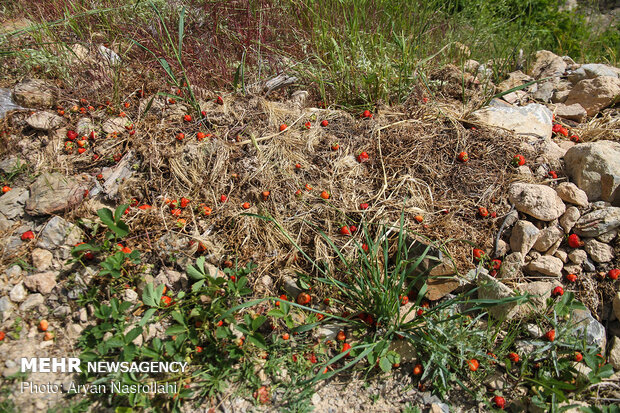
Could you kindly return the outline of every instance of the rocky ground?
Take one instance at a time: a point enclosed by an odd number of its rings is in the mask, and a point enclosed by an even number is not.
[[[165,123],[187,114],[187,108],[147,96],[131,103],[138,113],[129,120],[124,113],[96,112],[47,80],[28,79],[8,85],[0,104],[11,105],[3,116],[2,140],[8,145],[0,151],[0,171],[7,189],[0,197],[0,330],[7,334],[0,343],[0,369],[5,380],[18,374],[20,357],[78,356],[77,340],[84,328],[93,323],[93,306],[81,306],[80,295],[97,284],[99,267],[72,261],[71,249],[98,231],[96,211],[104,205],[113,206],[143,190],[139,204],[150,202],[156,213],[132,204],[130,226],[146,228],[133,243],[151,246],[153,262],[145,262],[144,277],[178,291],[188,288],[187,276],[182,271],[200,247],[206,248],[212,270],[222,267],[232,248],[218,245],[209,234],[214,229],[195,216],[197,231],[183,233],[163,211],[167,211],[163,194],[153,195],[153,185],[141,181],[146,176],[158,176],[158,160],[144,158],[148,148],[132,146],[133,127],[150,134],[147,120],[173,134],[179,130],[179,125]],[[605,399],[620,400],[620,292],[615,269],[620,268],[620,116],[615,106],[620,98],[620,69],[602,64],[583,64],[541,50],[528,74],[517,70],[495,88],[504,94],[485,107],[456,117],[470,135],[480,130],[518,144],[525,163],[506,167],[507,182],[492,194],[479,195],[482,202],[494,198],[498,212],[479,246],[488,258],[502,260],[498,270],[460,271],[473,266],[470,260],[438,267],[432,275],[445,277],[429,286],[426,298],[435,302],[458,290],[479,285],[479,298],[503,298],[526,292],[534,296],[533,307],[516,303],[490,309],[492,318],[506,321],[525,319],[541,309],[558,286],[573,292],[588,310],[575,310],[573,317],[589,344],[597,345],[616,372],[610,379]],[[366,381],[358,377],[322,385],[310,401],[317,411],[402,411],[407,404],[447,412],[441,400],[413,387],[405,371],[387,379],[371,379],[365,392],[351,391]],[[449,100],[459,93],[462,78],[472,90],[489,84],[490,63],[467,62],[465,74],[455,67],[446,67],[434,80],[438,92]],[[38,411],[64,404],[63,394],[26,395],[18,390],[19,381],[6,381],[2,386],[12,392],[9,398],[19,411]],[[282,101],[268,116],[272,124],[279,124],[278,110],[301,117],[322,114],[298,91]],[[293,296],[297,287],[286,286],[294,273],[276,277],[265,266],[252,282],[255,290],[273,294],[280,283]],[[195,182],[188,164],[170,162],[162,178],[172,180],[189,189]],[[438,203],[406,211],[410,215],[423,213],[431,231],[444,212]],[[236,396],[221,402],[222,411],[252,411],[254,403]],[[238,113],[253,109],[250,103],[227,98],[225,115],[243,117]],[[215,129],[223,115],[216,101],[200,100]],[[70,380],[66,375],[32,374],[27,380],[40,384]],[[359,176],[354,156],[333,160],[353,178]],[[144,285],[127,287],[122,298],[135,304]],[[210,155],[240,142],[227,124],[227,138]],[[242,234],[238,239],[241,246],[255,234],[227,220],[227,225]],[[47,318],[55,335],[46,337],[38,329],[38,320]],[[481,411],[486,407],[464,402],[452,406],[458,410]],[[249,158],[233,160],[253,172],[261,168]],[[356,122],[340,111],[331,111],[332,119],[352,124]],[[312,138],[325,144],[344,137],[334,130],[329,136]],[[139,116],[152,104],[155,121]],[[479,219],[467,200],[469,221]],[[175,155],[192,157],[192,149],[185,148]],[[542,335],[533,324],[528,327],[533,337]],[[148,224],[156,222],[159,230],[150,233]],[[527,352],[527,336],[518,342]],[[77,112],[69,114],[71,101],[76,103]],[[164,327],[154,325],[151,337]],[[474,161],[482,152],[469,151]],[[486,385],[501,389],[505,383]],[[258,146],[253,134],[248,143]],[[99,144],[99,136],[111,138]],[[68,133],[75,129],[77,139]],[[282,208],[286,216],[287,200]]]

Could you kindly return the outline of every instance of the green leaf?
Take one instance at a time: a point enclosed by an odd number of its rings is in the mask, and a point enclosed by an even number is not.
[[[129,204],[121,204],[115,209],[114,216],[114,223],[118,225],[124,213],[127,208],[129,208]]]
[[[248,341],[253,344],[257,347],[265,350],[267,349],[267,345],[263,336],[259,333],[255,333],[253,334],[248,336]]]
[[[143,331],[144,330],[140,327],[136,327],[130,331],[125,335],[125,344],[129,344],[130,343],[140,335]]]
[[[146,325],[149,320],[157,310],[158,309],[152,308],[150,308],[146,310],[143,316],[138,325],[141,326],[142,326]]]
[[[227,338],[228,337],[232,334],[228,327],[218,327],[216,330],[215,334],[216,338],[221,339]]]
[[[178,28],[178,53],[177,51],[178,56],[181,56],[182,52],[182,45],[184,34],[184,22],[186,10],[186,7],[183,7],[180,13]]]
[[[186,331],[186,327],[182,325],[174,325],[170,327],[165,331],[166,336],[167,335],[177,335],[182,333]]]
[[[178,82],[174,74],[173,73],[171,68],[168,62],[163,58],[158,58],[159,63],[166,72],[170,78],[171,78],[175,85],[179,83]]]
[[[388,358],[386,357],[382,357],[379,361],[379,366],[383,372],[390,372],[392,368],[392,364]]]
[[[183,316],[180,312],[176,311],[173,311],[171,314],[172,318],[180,324],[184,326],[186,326],[186,324]]]
[[[200,290],[203,286],[205,282],[205,280],[204,279],[197,282],[192,285],[192,292],[195,293]]]
[[[252,330],[256,331],[267,319],[267,317],[263,316],[259,316],[253,320],[251,325],[252,329]]]
[[[112,211],[107,208],[102,208],[97,211],[97,214],[100,218],[103,223],[107,226],[114,225],[114,220]]]

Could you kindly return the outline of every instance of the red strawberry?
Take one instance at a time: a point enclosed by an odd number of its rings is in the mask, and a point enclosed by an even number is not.
[[[369,110],[365,110],[362,114],[361,118],[362,117],[364,118],[368,118],[372,117],[372,115],[370,111]]]
[[[332,151],[337,151],[339,148],[339,144],[337,143],[333,143],[331,147]]]
[[[340,233],[343,235],[351,235],[351,234],[350,230],[348,226],[342,226],[340,229]]]
[[[363,251],[367,253],[369,250],[369,248],[367,244],[365,243],[361,245],[363,246],[362,247]]]
[[[263,191],[261,195],[262,195],[263,201],[266,201],[269,197],[270,195],[270,191]]]
[[[574,358],[576,362],[581,362],[583,359],[583,355],[579,352],[575,352],[574,354]]]
[[[558,133],[562,127],[560,124],[554,124],[552,128],[552,132],[554,133]]]
[[[467,362],[470,370],[471,371],[473,372],[478,370],[479,366],[479,364],[478,360],[474,359],[472,359]]]
[[[421,364],[417,364],[414,366],[413,373],[415,375],[421,375],[423,371],[423,366]]]
[[[506,402],[504,398],[500,396],[497,396],[493,397],[492,401],[496,408],[504,410]]]
[[[351,233],[355,233],[357,231],[357,227],[355,225],[351,225],[349,228],[349,229]]]
[[[359,207],[361,210],[365,210],[368,209],[369,205],[368,203],[361,203],[359,206]]]
[[[302,165],[298,163],[296,163],[295,166],[296,169],[301,169],[302,167]]]
[[[611,269],[607,274],[610,279],[615,280],[620,276],[620,269]]]
[[[224,203],[228,200],[228,197],[225,195],[221,195],[220,200],[223,204]]]
[[[473,255],[475,260],[479,261],[480,260],[484,257],[485,254],[483,250],[475,248],[473,250]]]
[[[568,129],[564,128],[566,127],[561,127],[559,131],[559,133],[565,137],[568,137]]]
[[[251,206],[249,202],[246,202],[242,204],[242,208],[245,209],[249,209]]]
[[[422,223],[424,219],[422,215],[416,215],[415,217],[414,215],[414,220],[419,223]]]
[[[184,121],[189,122],[193,121],[192,120],[192,119],[191,115],[187,114],[188,115],[184,115]]]
[[[478,212],[478,214],[482,217],[487,217],[489,214],[489,212],[487,208],[483,207],[479,207]]]
[[[2,189],[2,193],[6,193],[12,190],[11,189],[9,186],[3,186]]]
[[[580,141],[580,137],[579,139],[578,135],[571,135],[569,139],[571,140],[569,141],[574,141],[572,142],[579,143]]]
[[[497,218],[497,213],[495,211],[491,211],[493,212],[490,212],[490,216],[493,218]]]
[[[177,134],[176,137],[177,140],[182,141],[185,137],[184,133],[181,133],[181,132]]]
[[[304,292],[300,292],[296,300],[298,304],[302,305],[306,305],[310,303],[311,301],[311,297],[308,293]]]
[[[567,274],[566,277],[567,281],[572,282],[570,283],[576,282],[577,278],[577,275],[570,273],[572,274]]]
[[[351,345],[348,343],[343,343],[343,344],[342,348],[341,353],[345,353],[347,358],[348,357],[350,356]]]
[[[326,191],[324,191],[320,194],[321,198],[322,198],[326,200],[330,198],[330,194]]]
[[[508,356],[509,360],[514,363],[518,363],[520,359],[518,354],[514,352],[512,352],[508,354]]]
[[[78,138],[78,133],[72,130],[68,130],[66,134],[68,139],[71,141],[73,141]]]
[[[324,127],[328,126],[329,122],[327,120],[323,120],[320,125],[323,127]]]
[[[556,286],[552,291],[552,295],[555,296],[562,296],[564,293],[564,289],[560,286]]]
[[[21,240],[24,241],[32,239],[35,237],[33,231],[29,231],[31,230],[24,232],[21,236]]]
[[[400,304],[404,306],[405,305],[409,302],[409,300],[408,296],[404,295],[406,296],[400,296],[399,298],[400,300]]]
[[[6,335],[4,331],[0,331],[0,341],[3,341],[4,340]]]
[[[197,136],[198,141],[202,141],[204,138],[205,140],[206,134],[202,132],[198,132],[196,136]]]
[[[493,261],[492,259],[491,265],[493,270],[499,270],[501,266],[502,262],[502,261],[498,259],[494,259]]]
[[[103,180],[103,176],[102,174],[98,174],[97,177],[98,180]]]
[[[87,149],[83,147],[79,147],[81,148],[78,148],[78,152],[79,154],[83,154],[86,150]]]
[[[172,300],[171,297],[167,296],[163,296],[161,299],[161,300],[165,305],[167,307],[171,305],[172,304]]]
[[[221,96],[217,96],[216,103],[220,105],[223,105],[224,103],[223,98]]]
[[[568,243],[569,247],[573,248],[577,248],[583,245],[578,235],[576,234],[571,234],[568,238]]]
[[[305,122],[304,126],[308,129],[312,128],[311,127],[311,122],[307,121],[308,122]]]
[[[358,162],[363,163],[363,162],[367,162],[369,159],[369,155],[365,152],[361,152],[358,156],[357,158]]]
[[[522,155],[518,154],[513,157],[512,163],[515,167],[524,165],[526,161],[525,162],[525,158]]]
[[[279,127],[279,131],[281,132],[287,129],[288,126],[287,125],[283,123],[283,125],[282,123]]]
[[[185,208],[191,201],[189,199],[182,197],[180,201],[180,206],[181,208]]]
[[[464,151],[458,154],[458,160],[464,163],[468,161],[469,159],[468,153]]]
[[[553,179],[557,179],[558,178],[557,175],[556,171],[552,170],[548,172],[549,177]]]
[[[553,342],[555,339],[556,333],[554,329],[550,330],[545,333],[545,337],[548,341]]]

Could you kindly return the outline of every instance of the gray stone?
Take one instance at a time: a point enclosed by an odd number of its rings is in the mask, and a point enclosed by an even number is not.
[[[505,256],[508,252],[509,248],[508,243],[501,239],[499,239],[497,243],[497,247],[495,253],[496,256],[499,257]]]
[[[26,311],[44,304],[45,301],[44,296],[38,293],[34,293],[36,294],[32,294],[28,295],[27,299],[20,305],[19,310],[22,311]]]
[[[549,250],[557,241],[562,239],[563,232],[558,226],[552,225],[540,231],[540,232],[533,247],[536,250],[540,252],[545,252]]]
[[[163,268],[159,273],[155,279],[155,286],[162,284],[166,285],[176,291],[185,290],[188,285],[188,279],[187,274],[176,271],[169,269]]]
[[[330,340],[334,341],[339,331],[344,329],[342,325],[334,324],[322,324],[315,330],[313,334],[317,339],[324,340]]]
[[[104,62],[111,66],[117,65],[121,63],[121,59],[119,55],[117,53],[103,45],[99,45],[98,49],[99,53],[103,59]]]
[[[585,272],[595,272],[596,270],[596,268],[594,264],[588,259],[586,259],[582,264],[582,268],[583,268]]]
[[[16,284],[11,290],[9,294],[9,297],[12,301],[16,303],[20,303],[24,301],[25,300],[27,296],[27,292],[24,287],[23,283],[19,282],[21,283]]]
[[[581,249],[573,249],[568,255],[569,260],[575,264],[580,265],[587,259],[587,252]]]
[[[554,256],[555,256],[561,260],[562,262],[566,264],[568,261],[568,256],[567,252],[562,249],[558,249],[554,254]]]
[[[107,119],[102,126],[103,131],[107,134],[117,133],[118,134],[123,133],[127,124],[126,118],[118,117],[114,118]]]
[[[562,58],[547,50],[541,50],[536,52],[534,65],[533,64],[529,74],[536,79],[539,79],[547,77],[555,77],[562,76],[567,68],[567,64]]]
[[[524,294],[531,294],[532,296],[530,304],[525,304],[521,306],[520,311],[521,315],[525,317],[533,312],[542,312],[546,307],[547,298],[550,298],[552,290],[557,286],[561,286],[560,282],[554,282],[539,281],[535,282],[530,282],[518,284],[516,287],[518,291]]]
[[[591,313],[587,310],[574,310],[571,314],[571,323],[577,326],[575,333],[580,337],[585,336],[587,343],[591,345],[597,345],[599,348],[604,349],[606,344],[606,335],[605,330],[602,324],[592,317]]]
[[[604,76],[591,79],[586,79],[579,82],[575,85],[569,94],[565,103],[567,105],[578,103],[584,108],[589,116],[594,116],[601,110],[615,103],[620,95],[620,80],[618,77]]]
[[[556,187],[556,191],[561,199],[566,202],[572,204],[582,207],[588,207],[588,199],[587,195],[584,191],[580,189],[574,184],[570,182],[562,182]]]
[[[614,249],[609,245],[590,238],[584,240],[584,248],[590,256],[592,260],[598,263],[604,263],[609,262],[613,259],[614,255]]]
[[[51,252],[45,249],[37,248],[32,251],[31,255],[32,263],[33,267],[40,271],[44,271],[50,268],[52,264],[53,256]]]
[[[13,89],[13,98],[16,103],[26,108],[45,107],[51,107],[55,104],[58,93],[58,89],[51,83],[43,80],[34,79],[30,79],[16,85]]]
[[[12,220],[23,216],[24,212],[24,207],[29,197],[28,189],[17,187],[0,196],[0,214],[4,215],[7,219]]]
[[[56,129],[61,126],[65,122],[64,118],[49,112],[45,111],[38,111],[33,114],[26,119],[26,122],[31,128],[48,132],[52,130]]]
[[[544,255],[531,261],[525,268],[527,272],[536,274],[540,274],[557,277],[561,277],[562,275],[563,262],[559,258],[552,256],[548,255]]]
[[[512,183],[509,188],[509,196],[510,202],[514,204],[517,210],[542,221],[551,221],[560,217],[565,211],[565,206],[561,199],[551,187],[544,185],[521,183]]]
[[[95,131],[95,126],[93,122],[90,118],[80,118],[77,123],[76,128],[76,133],[77,133],[79,137],[85,136],[89,136],[91,132]]]
[[[494,390],[503,390],[506,386],[507,385],[506,380],[502,374],[498,372],[494,372],[484,380],[484,384],[488,387]]]
[[[614,205],[620,206],[620,142],[601,140],[577,145],[569,149],[565,156],[566,171],[571,180],[580,188],[585,191],[590,201],[604,200],[610,202]]]
[[[288,296],[292,299],[295,300],[296,298],[303,290],[297,286],[296,280],[293,279],[293,278],[287,277],[284,279],[284,283],[283,287]]]
[[[7,320],[12,314],[14,310],[14,305],[8,296],[2,296],[4,297],[0,297],[0,318],[3,322]]]
[[[123,300],[128,302],[135,303],[138,301],[138,293],[135,291],[131,289],[126,289],[123,291],[122,298]]]
[[[508,74],[508,79],[505,80],[498,84],[497,88],[500,92],[504,92],[527,83],[534,80],[532,77],[525,74],[522,71],[518,70]]]
[[[575,121],[580,123],[584,122],[587,118],[587,112],[579,103],[575,103],[571,105],[567,105],[563,103],[556,103],[554,108],[554,112],[556,116],[562,118]],[[563,91],[561,92],[555,92],[553,100],[561,100],[566,101],[571,91]]]
[[[615,239],[618,234],[618,229],[614,229],[612,230],[604,233],[596,237],[597,240],[604,243],[609,243],[611,242]]]
[[[618,77],[620,73],[620,69],[618,69],[608,65],[591,63],[592,64],[585,64],[573,71],[568,75],[568,79],[571,83],[575,84],[585,79],[592,79],[597,77],[604,76]]]
[[[74,323],[70,323],[67,327],[66,331],[67,335],[70,340],[77,340],[80,336],[84,328],[80,326],[81,325]]]
[[[89,188],[91,177],[85,174],[70,177],[66,177],[58,173],[44,173],[37,178],[30,188],[30,197],[26,203],[26,211],[31,215],[50,215],[56,213],[62,212],[73,207],[79,203],[84,199],[85,191]]]
[[[79,242],[82,236],[82,230],[73,224],[58,216],[51,218],[44,227],[37,243],[37,247],[49,250],[52,250],[64,246],[70,246],[72,247]]]
[[[568,274],[573,274],[578,275],[578,276],[582,274],[582,269],[581,265],[575,264],[569,264],[564,266],[564,271]]]
[[[481,122],[490,126],[502,128],[515,132],[517,135],[534,137],[551,138],[552,132],[552,113],[548,108],[543,105],[537,104],[530,104],[522,107],[487,107],[474,112],[472,115],[475,121]]]
[[[556,89],[556,83],[554,78],[550,80],[545,82],[539,83],[536,91],[531,95],[535,100],[542,101],[546,103],[550,102],[553,95]]]
[[[18,265],[13,265],[6,270],[5,269],[5,273],[8,279],[14,279],[18,277],[23,273],[22,268]]]
[[[574,231],[577,235],[585,237],[596,237],[620,227],[620,207],[606,207],[604,208],[595,210],[584,215],[576,222],[573,228]]]
[[[497,300],[512,297],[515,295],[513,290],[484,271],[479,273],[477,278],[478,292],[478,297],[481,299],[488,299]],[[518,312],[517,302],[492,306],[489,310],[489,314],[494,318],[502,321],[512,319]]]
[[[520,252],[523,256],[527,255],[530,250],[536,242],[540,231],[530,221],[520,220],[515,225],[512,230],[510,240],[510,247],[513,252]]]
[[[565,234],[568,234],[572,229],[581,216],[580,212],[577,208],[573,206],[569,206],[566,210],[564,214],[560,217],[559,222],[564,231]]]
[[[609,360],[613,367],[616,371],[620,370],[620,337],[614,337],[613,345],[609,353]]]
[[[53,289],[57,284],[56,279],[59,273],[51,271],[46,271],[48,272],[39,273],[24,277],[24,285],[29,289],[34,292],[38,292],[45,295],[50,294]]]

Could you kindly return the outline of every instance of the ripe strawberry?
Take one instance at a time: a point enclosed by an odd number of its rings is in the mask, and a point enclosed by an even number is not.
[[[305,125],[306,129],[311,129],[311,122],[307,121],[306,123],[305,121],[304,127]]]
[[[469,159],[468,153],[464,151],[458,154],[458,160],[464,163],[468,161]]]
[[[340,330],[337,334],[336,339],[339,341],[345,341],[346,339],[346,335],[344,331]]]
[[[71,141],[73,141],[78,138],[78,133],[72,130],[68,130],[66,134],[67,138]]]
[[[490,212],[491,219],[492,218],[497,218],[497,213],[494,211]]]
[[[416,215],[415,217],[414,215],[414,220],[419,223],[423,222],[423,216],[421,215]]]
[[[513,166],[518,167],[516,166],[521,166],[525,164],[525,159],[522,155],[518,154],[513,157],[512,162]]]
[[[122,105],[126,108],[129,108],[130,107],[130,103],[128,102],[126,102]]]
[[[559,134],[563,135],[564,137],[568,137],[568,129],[564,128],[566,127],[561,127],[559,131]]]
[[[196,351],[197,353],[201,353],[203,350],[204,349],[200,346],[196,346]]]
[[[340,228],[340,234],[345,235],[351,235],[351,233],[349,227],[345,225]]]
[[[552,132],[555,133],[559,133],[559,132],[562,127],[560,124],[554,124],[552,127]]]
[[[49,324],[47,320],[41,320],[38,326],[39,331],[44,332],[48,330]]]
[[[369,155],[365,152],[361,152],[358,156],[357,158],[358,162],[363,163],[363,162],[367,162],[369,159]]]
[[[576,282],[577,278],[577,275],[570,273],[572,274],[567,274],[566,277],[567,281],[571,282],[572,283]]]
[[[35,237],[33,231],[29,231],[31,230],[24,232],[21,236],[21,240],[24,241],[32,239]]]
[[[224,203],[228,200],[228,197],[225,195],[221,195],[220,200],[223,204]]]
[[[12,190],[10,189],[13,189],[8,186],[3,186],[2,189],[2,193],[6,193],[10,191]]]
[[[363,243],[362,246],[363,251],[367,253],[368,253],[369,249],[368,245],[365,243]]]
[[[330,198],[330,194],[326,191],[322,191],[320,195],[321,197],[322,198],[326,200]]]
[[[279,298],[284,301],[287,301],[287,296],[285,294],[281,294]],[[281,305],[280,304],[280,302],[278,301],[274,304],[277,306]]]
[[[119,113],[119,117],[126,117],[126,113],[122,111]]]
[[[344,357],[350,357],[351,344],[344,342],[342,348],[341,353],[345,353],[347,355]]]
[[[483,207],[479,207],[478,210],[478,214],[483,218],[488,216],[489,214],[489,212],[487,208]]]
[[[556,286],[552,291],[552,296],[562,296],[564,293],[564,291],[562,287],[560,286]]]
[[[574,354],[574,358],[576,362],[581,362],[583,359],[583,355],[579,352],[575,352]]]
[[[407,295],[403,295],[405,296],[399,296],[400,302],[400,304],[404,306],[405,305],[409,302],[409,299]]]
[[[98,174],[96,178],[99,180],[103,180],[103,176],[102,174]]]
[[[295,166],[296,169],[301,169],[302,167],[302,165],[298,163],[296,163]]]
[[[221,96],[217,96],[216,103],[220,105],[223,105],[224,103],[223,98]]]
[[[571,139],[569,140],[575,143],[579,143],[580,141],[580,137],[579,139],[578,135],[571,135],[569,139]]]
[[[77,150],[79,154],[83,154],[86,150],[87,149],[83,147],[79,147],[81,148],[77,148],[79,149]]]
[[[413,374],[416,375],[421,375],[423,371],[423,366],[420,364],[416,364],[414,368],[413,369]]]
[[[333,143],[331,147],[332,151],[337,151],[339,148],[339,144],[337,143]]]
[[[200,141],[201,141],[206,138],[206,134],[202,132],[198,132],[196,136],[199,142]]]
[[[473,250],[473,254],[474,258],[476,261],[480,261],[485,255],[484,251],[480,249],[474,248]]]
[[[504,398],[500,396],[497,396],[493,397],[492,401],[496,408],[504,410],[506,402]]]
[[[518,354],[514,352],[512,352],[508,354],[508,356],[509,360],[514,363],[518,363],[520,359]]]
[[[182,197],[180,201],[180,207],[183,208],[187,207],[187,206],[191,201],[188,199],[184,197]]]
[[[296,300],[298,304],[303,305],[309,304],[311,301],[311,297],[308,293],[304,292],[300,292]]]
[[[54,338],[54,334],[50,332],[46,332],[43,337],[44,342],[45,341],[49,341],[53,339]]]
[[[171,297],[167,296],[162,296],[161,300],[164,304],[167,307],[171,305],[172,304],[172,300]]]
[[[246,202],[242,204],[242,208],[245,209],[249,209],[251,205],[250,204],[249,202]]]
[[[370,111],[368,110],[364,110],[364,111],[361,116],[363,118],[368,118],[372,117],[372,115]]]
[[[307,191],[311,191],[313,189],[308,183],[307,185],[306,183],[305,188]]]
[[[295,195],[299,197],[300,196],[302,195],[302,192],[299,188],[297,191],[296,189]]]
[[[479,366],[479,364],[478,360],[474,359],[472,359],[467,362],[469,367],[470,371],[474,372],[478,370]]]
[[[254,400],[258,400],[258,402],[262,404],[266,404],[270,402],[270,397],[268,388],[265,386],[261,386],[258,390],[253,393]]]
[[[4,340],[6,335],[4,331],[0,331],[0,341],[3,341]]]
[[[359,207],[361,210],[365,210],[368,209],[369,205],[368,203],[361,203],[359,206]]]
[[[282,335],[282,339],[285,340],[289,340],[290,338],[290,337],[289,333],[283,333]]]
[[[173,216],[180,216],[182,212],[181,209],[175,208],[170,211]]]
[[[548,341],[553,342],[555,339],[556,333],[554,329],[550,330],[545,333],[545,337]]]
[[[182,141],[185,137],[184,133],[180,132],[176,135],[176,139],[180,141]]]
[[[611,269],[607,274],[610,279],[615,280],[620,276],[620,269]]]
[[[568,238],[568,243],[569,247],[573,248],[577,248],[583,245],[583,242],[582,242],[577,234],[571,234]]]
[[[187,114],[185,115],[184,115],[183,119],[185,120],[183,121],[190,122],[192,121],[192,119],[191,115]]]
[[[324,127],[328,126],[329,122],[327,120],[323,120],[320,125],[323,127]]]
[[[201,111],[201,115],[202,117],[206,117],[207,115],[206,111]]]
[[[548,172],[549,177],[553,179],[557,179],[558,177],[556,171],[552,170]]]
[[[500,269],[502,262],[502,261],[498,259],[493,259],[491,263],[491,268],[496,271]]]
[[[263,201],[266,201],[269,197],[270,195],[270,191],[263,191],[261,195],[262,195]]]
[[[279,131],[281,132],[287,129],[287,125],[283,123],[283,125],[282,123],[279,127]]]

